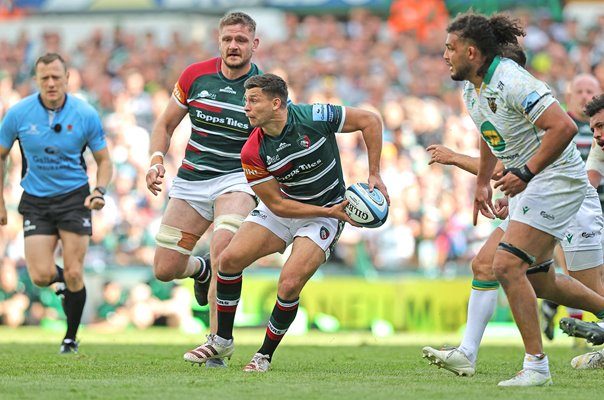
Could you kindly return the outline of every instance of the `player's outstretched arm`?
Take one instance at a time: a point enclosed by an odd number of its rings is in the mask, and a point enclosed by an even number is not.
[[[382,148],[382,123],[380,117],[373,112],[353,107],[346,107],[346,115],[343,127],[341,132],[350,132],[361,131],[367,149],[369,174],[368,183],[370,191],[375,187],[379,189],[385,197],[389,205],[390,201],[387,189],[380,176],[380,160]]]
[[[452,149],[440,144],[435,144],[427,147],[426,150],[430,153],[431,157],[430,161],[427,163],[430,165],[436,163],[444,165],[452,165],[457,167],[474,175],[478,175],[480,157],[473,157],[453,151]],[[498,179],[505,166],[499,161],[498,161],[493,172],[492,179]]]

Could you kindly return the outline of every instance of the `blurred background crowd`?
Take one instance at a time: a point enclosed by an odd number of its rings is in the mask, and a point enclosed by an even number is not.
[[[382,173],[392,201],[388,223],[379,229],[363,229],[347,226],[338,244],[335,256],[323,269],[334,273],[379,274],[421,273],[430,276],[469,273],[469,262],[495,224],[483,218],[472,227],[473,176],[458,169],[428,164],[427,146],[438,142],[466,154],[477,155],[479,136],[460,99],[460,84],[451,80],[443,56],[448,10],[435,8],[437,16],[417,26],[409,25],[393,5],[390,15],[377,15],[366,9],[352,9],[344,16],[283,14],[280,38],[262,34],[268,29],[259,23],[260,46],[253,59],[262,70],[280,75],[289,83],[291,100],[302,103],[327,102],[376,110],[385,122]],[[70,65],[69,92],[90,102],[100,113],[116,170],[104,210],[94,213],[94,228],[85,268],[95,273],[102,289],[86,319],[102,328],[128,325],[181,324],[192,316],[189,308],[180,305],[191,303],[190,292],[174,284],[161,284],[150,279],[154,248],[154,235],[158,228],[168,187],[156,198],[146,189],[145,175],[149,165],[149,136],[154,122],[169,100],[173,85],[186,65],[217,56],[216,23],[212,25],[205,41],[173,31],[168,40],[159,40],[154,31],[132,32],[117,25],[111,29],[96,28],[84,37],[66,39],[59,31],[48,28],[37,37],[24,30],[14,39],[0,39],[0,120],[9,107],[36,90],[32,78],[33,61],[44,52],[60,52]],[[521,41],[528,54],[528,69],[551,86],[562,103],[568,82],[579,72],[594,73],[604,86],[604,14],[587,26],[570,17],[555,17],[548,11],[517,9],[510,11],[522,20],[528,35]],[[10,155],[4,195],[9,213],[9,224],[0,230],[0,319],[7,325],[34,324],[60,311],[60,305],[51,291],[40,291],[30,283],[24,270],[22,220],[16,209],[20,196],[21,157],[16,145]],[[347,184],[367,180],[366,154],[359,134],[338,135]],[[184,120],[175,133],[166,161],[168,174],[167,186],[179,167],[190,132],[189,120]],[[112,271],[140,269],[126,287],[110,279]],[[254,269],[280,268],[282,258],[278,255],[261,260]],[[207,238],[201,239],[195,252],[202,253],[207,249]]]

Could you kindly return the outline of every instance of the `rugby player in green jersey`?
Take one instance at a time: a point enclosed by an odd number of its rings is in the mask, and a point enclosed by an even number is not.
[[[156,196],[160,191],[166,171],[163,164],[164,156],[168,150],[173,132],[187,114],[191,122],[191,135],[185,151],[185,157],[170,188],[168,204],[156,237],[156,249],[154,261],[154,274],[161,282],[190,277],[194,279],[196,301],[202,306],[209,302],[210,324],[209,344],[213,340],[216,324],[215,289],[215,262],[240,226],[243,220],[256,205],[253,192],[247,183],[240,163],[240,152],[252,129],[243,110],[244,83],[246,79],[262,72],[250,60],[260,41],[255,35],[256,23],[248,14],[233,12],[223,17],[219,24],[219,41],[220,57],[193,64],[186,68],[175,85],[172,98],[154,126],[151,137],[150,150],[152,154],[146,178],[147,188]],[[214,223],[209,256],[193,257],[192,252],[199,239]],[[206,366],[226,366],[222,359],[214,359]]]
[[[291,252],[282,269],[278,285],[276,303],[269,320],[263,344],[243,370],[250,372],[265,372],[269,368],[274,352],[296,316],[303,287],[316,271],[328,258],[337,240],[345,222],[353,223],[344,210],[347,203],[344,199],[345,186],[335,133],[361,131],[367,148],[368,162],[368,183],[370,190],[379,189],[389,202],[388,194],[380,175],[380,159],[382,144],[382,125],[379,116],[372,112],[355,108],[328,104],[300,105],[287,105],[288,92],[286,83],[277,75],[267,74],[249,78],[245,84],[246,91],[245,111],[254,129],[242,151],[241,159],[248,182],[262,202],[249,215],[229,245],[221,255],[217,281],[218,328],[214,342],[199,347],[185,355],[193,362],[203,362],[218,357],[229,357],[234,353],[233,324],[242,288],[242,271],[257,259],[276,252],[283,252],[291,244]]]

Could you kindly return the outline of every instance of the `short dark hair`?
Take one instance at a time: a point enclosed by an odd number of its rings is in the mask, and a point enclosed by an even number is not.
[[[247,14],[242,12],[232,12],[222,17],[219,23],[219,29],[221,29],[225,26],[240,25],[238,24],[248,27],[253,36],[255,35],[256,27],[256,23],[254,19]]]
[[[501,47],[501,56],[508,58],[514,61],[521,66],[525,68],[527,60],[526,54],[522,47],[518,44],[509,43]]]
[[[66,63],[62,56],[57,53],[46,53],[38,58],[35,63],[34,66],[34,70],[36,70],[38,65],[41,63],[45,65],[47,65],[57,60],[61,62],[67,72],[67,68]]]
[[[589,117],[592,117],[599,112],[604,109],[604,94],[601,94],[601,95],[593,97],[592,100],[587,103],[584,110],[585,114]]]
[[[513,19],[509,15],[498,13],[488,17],[471,11],[459,15],[451,22],[447,28],[447,33],[455,33],[462,39],[468,41],[473,45],[476,46],[485,57],[485,62],[478,71],[478,75],[484,76],[489,66],[496,55],[501,55],[502,47],[508,44],[518,44],[518,36],[525,36],[526,34],[518,19]]]
[[[288,88],[286,82],[280,77],[274,74],[269,73],[262,75],[256,75],[247,79],[244,84],[244,88],[247,90],[254,88],[260,88],[265,95],[276,97],[280,99],[284,108],[287,104],[288,94]]]

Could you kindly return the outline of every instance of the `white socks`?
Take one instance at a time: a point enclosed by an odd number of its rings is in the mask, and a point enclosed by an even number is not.
[[[477,290],[473,288],[471,291],[468,307],[468,314],[466,327],[463,339],[458,349],[464,353],[474,365],[476,362],[478,351],[482,337],[487,325],[495,310],[498,296],[498,290]]]
[[[538,372],[548,377],[550,374],[548,359],[546,355],[537,356],[526,353],[525,354],[523,365],[523,369],[528,370],[533,370]]]

